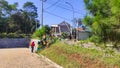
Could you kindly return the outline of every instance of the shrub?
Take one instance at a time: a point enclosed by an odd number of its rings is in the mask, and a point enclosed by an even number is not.
[[[46,25],[44,26],[40,29],[36,30],[32,36],[34,38],[43,38],[41,37],[45,34],[50,34],[50,27]]]
[[[8,33],[1,33],[0,36],[0,38],[29,38],[31,36],[28,34],[23,34],[11,33],[6,34]]]
[[[100,43],[101,42],[101,38],[97,36],[93,36],[89,38],[90,41],[96,43]]]
[[[67,33],[63,32],[62,35],[62,37],[63,39],[68,38],[69,35]]]
[[[6,38],[7,33],[6,35],[6,33],[1,33],[0,36],[0,38]]]
[[[37,30],[36,30],[34,34],[31,36],[34,38],[41,38],[43,34],[41,30],[39,29]]]

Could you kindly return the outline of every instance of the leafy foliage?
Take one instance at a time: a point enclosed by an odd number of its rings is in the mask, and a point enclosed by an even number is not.
[[[39,20],[37,20],[38,15],[37,14],[37,7],[31,2],[27,2],[23,5],[23,9],[19,9],[17,8],[18,4],[19,3],[10,4],[6,1],[4,0],[0,0],[0,33],[8,33],[6,34],[13,33],[28,34],[30,34],[34,32],[37,27],[38,29],[39,25]]]
[[[33,35],[34,38],[43,38],[41,37],[45,34],[50,34],[50,27],[47,25],[44,26],[40,29],[36,30]]]
[[[86,7],[86,8],[89,12],[89,15],[88,15],[84,18],[85,24],[90,25],[92,29],[93,35],[95,35],[101,38],[101,40],[105,42],[106,41],[111,41],[116,42],[120,41],[119,37],[120,31],[119,33],[120,25],[120,9],[119,11],[120,7],[120,1],[118,0],[84,0]]]
[[[87,15],[86,15],[83,21],[86,26],[91,26],[93,21],[92,17]]]
[[[8,33],[1,33],[0,36],[0,38],[30,38],[30,34],[29,34],[25,35],[27,34],[22,34],[12,33],[6,34]]]
[[[90,38],[88,39],[92,42],[99,43],[101,42],[101,39],[97,36],[93,36]]]

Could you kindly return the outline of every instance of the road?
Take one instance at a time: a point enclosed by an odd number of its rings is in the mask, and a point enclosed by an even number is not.
[[[46,58],[38,57],[35,53],[31,53],[29,49],[27,48],[12,48],[10,49],[0,49],[0,68],[59,68],[57,66],[52,63],[47,61],[47,60],[44,59]]]

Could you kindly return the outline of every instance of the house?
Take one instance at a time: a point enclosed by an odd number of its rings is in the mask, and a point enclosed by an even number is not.
[[[61,23],[57,25],[60,27],[60,31],[65,33],[70,34],[71,30],[71,28],[70,24],[64,21]]]
[[[58,25],[51,25],[51,30],[52,34],[56,36],[61,35],[60,28]]]
[[[62,32],[69,34],[70,34],[71,30],[71,28],[70,24],[64,21],[59,24],[57,25],[51,25],[51,29],[52,33],[56,36],[61,35],[61,33],[64,33]]]
[[[75,29],[75,33],[73,30],[72,32],[72,29],[69,23],[68,23],[64,21],[59,24],[55,25],[51,25],[51,30],[53,34],[53,35],[58,36],[59,36],[62,34],[60,33],[64,33],[63,32],[68,34],[69,36],[71,32],[72,36],[73,34],[73,38],[76,38],[78,40],[84,40],[90,37],[90,28],[88,27],[83,27],[83,24],[82,26]]]
[[[85,40],[90,37],[90,28],[86,27],[85,29],[83,28],[76,28],[76,39],[79,40]]]

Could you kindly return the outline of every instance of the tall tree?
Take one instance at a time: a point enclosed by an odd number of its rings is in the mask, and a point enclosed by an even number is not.
[[[26,2],[23,7],[23,9],[17,9],[18,3],[10,4],[6,1],[4,0],[0,0],[0,32],[2,33],[6,32],[7,33],[22,33],[29,34],[34,32],[37,27],[38,29],[39,25],[39,21],[37,19],[38,15],[37,17],[37,7],[31,2]]]
[[[117,39],[117,38],[113,36],[118,35],[118,29],[120,29],[119,27],[120,25],[119,26],[120,22],[120,9],[119,11],[120,7],[120,1],[118,0],[84,0],[86,7],[86,8],[89,12],[90,15],[85,17],[86,24],[89,24],[89,22],[93,21],[91,22],[93,23],[90,23],[91,28],[92,28],[94,34],[100,37],[102,41],[103,39],[103,41],[112,40],[113,42],[113,38],[115,42]]]
[[[105,34],[104,33],[106,32],[102,30],[107,30],[104,28],[104,26],[106,23],[109,23],[107,21],[105,22],[106,18],[109,17],[110,14],[109,14],[108,10],[109,11],[109,5],[108,5],[109,0],[106,1],[106,0],[101,0],[99,1],[99,0],[84,0],[85,4],[86,4],[86,7],[90,13],[90,14],[94,16],[94,20],[92,24],[92,28],[95,34],[101,36],[103,40],[105,38]],[[103,7],[105,7],[103,8]],[[104,19],[103,19],[104,18]],[[104,20],[104,21],[103,20]],[[106,27],[106,26],[105,27]]]
[[[17,9],[16,5],[17,7],[17,3],[13,4],[8,4],[8,2],[4,0],[0,0],[0,27],[1,25],[0,30],[1,28],[0,32],[8,32],[9,24],[11,24],[10,21],[11,20],[10,17],[12,13],[12,11]],[[6,27],[6,28],[5,29],[5,27]]]
[[[36,24],[38,24],[37,19],[36,19],[38,16],[37,11],[37,7],[31,2],[26,2],[23,6],[23,10],[24,8],[23,12],[23,16],[25,20],[26,25],[29,24],[30,25],[28,29],[26,27],[26,30],[31,32],[35,31],[36,27],[37,27]],[[32,29],[29,29],[30,28]]]
[[[24,11],[25,11],[29,14],[30,18],[37,18],[38,16],[37,11],[37,7],[31,2],[26,2],[23,6]]]

